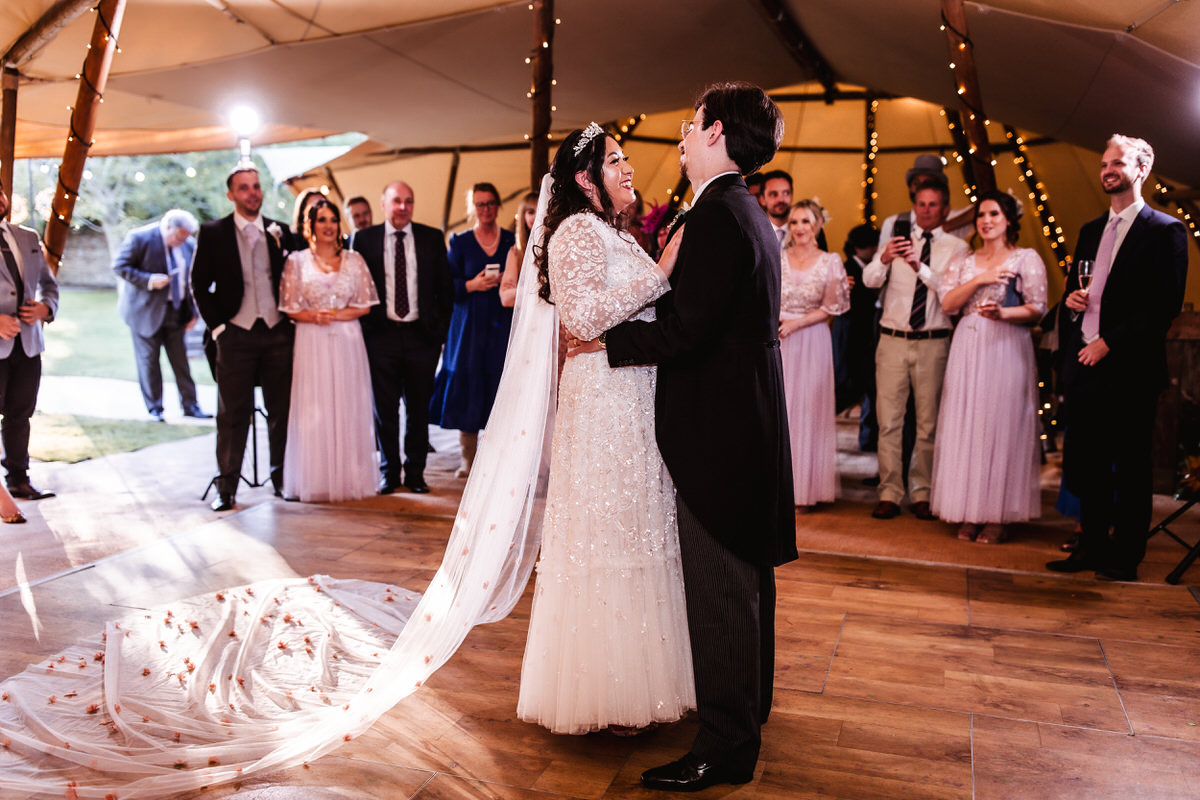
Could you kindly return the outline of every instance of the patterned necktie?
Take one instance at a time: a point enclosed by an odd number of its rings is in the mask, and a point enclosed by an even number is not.
[[[1115,243],[1117,228],[1120,221],[1119,217],[1113,216],[1103,232],[1094,262],[1092,282],[1089,291],[1089,302],[1081,324],[1081,332],[1085,342],[1089,342],[1099,336],[1100,308],[1102,295],[1110,272]]]
[[[3,231],[0,227],[0,251],[14,282],[18,299],[18,306],[24,303],[24,287],[22,277],[14,255],[11,250]]]
[[[911,330],[916,331],[923,329],[926,319],[926,305],[928,290],[924,282],[917,276],[913,293],[913,297],[909,320]],[[931,255],[931,247],[932,233],[924,232],[920,260],[920,264],[929,264]]]
[[[402,319],[408,315],[410,309],[407,282],[407,268],[404,244],[405,231],[395,231],[394,290],[395,298],[394,309],[397,316]]]

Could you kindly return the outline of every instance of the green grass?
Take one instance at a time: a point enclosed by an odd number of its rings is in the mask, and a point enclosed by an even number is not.
[[[107,419],[65,414],[44,414],[37,411],[31,420],[30,456],[36,460],[76,462],[117,453],[133,451],[152,445],[206,434],[212,431],[211,426],[165,425],[161,423]]]
[[[137,377],[130,331],[117,313],[117,290],[62,287],[60,291],[59,311],[55,321],[45,327],[46,349],[43,355],[43,373],[47,375],[115,378],[136,381]],[[213,381],[206,361],[202,357],[190,359],[192,378],[199,384],[212,385]],[[163,381],[173,383],[173,374],[163,355]]]

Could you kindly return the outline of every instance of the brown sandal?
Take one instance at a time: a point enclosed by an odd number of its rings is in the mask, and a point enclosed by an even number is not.
[[[19,510],[13,514],[8,516],[0,516],[0,521],[6,524],[23,524],[27,522],[27,520]]]
[[[957,538],[962,541],[972,542],[975,541],[980,528],[976,523],[964,522],[959,528],[957,534]]]

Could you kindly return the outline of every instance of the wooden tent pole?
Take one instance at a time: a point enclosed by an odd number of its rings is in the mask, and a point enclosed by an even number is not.
[[[96,4],[96,0],[58,0],[20,37],[16,41],[3,57],[4,65],[18,66],[34,56],[64,28]]]
[[[458,171],[460,166],[461,156],[458,151],[453,151],[444,202],[441,230],[444,234],[449,228],[449,221],[452,210]]]
[[[81,73],[76,102],[71,113],[70,128],[58,174],[58,183],[51,206],[52,212],[43,238],[50,267],[57,275],[88,153],[91,146],[99,106],[103,101],[103,95],[113,58],[118,48],[117,41],[127,0],[102,0],[95,9],[96,19],[91,40]]]
[[[530,187],[535,189],[539,188],[543,176],[549,169],[550,135],[552,122],[553,42],[555,25],[554,10],[554,0],[532,0],[531,7],[533,11],[533,45],[531,55],[532,81],[530,95],[532,111],[532,123],[530,137]]]
[[[19,73],[15,67],[5,66],[3,70],[2,83],[2,101],[0,101],[0,181],[3,185],[3,190],[11,193],[13,189],[17,96],[19,81]],[[11,217],[11,202],[5,217]]]
[[[956,87],[962,109],[962,127],[968,142],[968,149],[964,156],[964,172],[974,177],[968,179],[975,193],[992,190],[996,186],[993,165],[993,158],[987,134],[986,118],[973,55],[973,43],[969,38],[963,0],[942,0],[942,27],[948,38],[952,69],[955,75]],[[969,158],[972,169],[966,169]]]
[[[869,95],[866,100],[865,111],[865,140],[863,167],[864,172],[863,187],[863,204],[861,218],[861,222],[874,226],[877,220],[874,205],[876,194],[876,187],[875,183],[877,172],[876,159],[879,151],[878,134],[876,123],[876,113],[878,109],[878,99]]]

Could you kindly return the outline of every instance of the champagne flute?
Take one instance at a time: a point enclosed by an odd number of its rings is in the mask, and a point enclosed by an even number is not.
[[[1094,261],[1086,259],[1076,260],[1077,270],[1077,275],[1079,283],[1079,288],[1084,291],[1089,291],[1092,281],[1094,269]]]
[[[1080,290],[1088,292],[1092,283],[1094,271],[1094,261],[1089,259],[1077,259],[1075,263],[1077,274],[1077,278]],[[1078,320],[1083,312],[1073,311],[1071,313],[1073,320]]]

